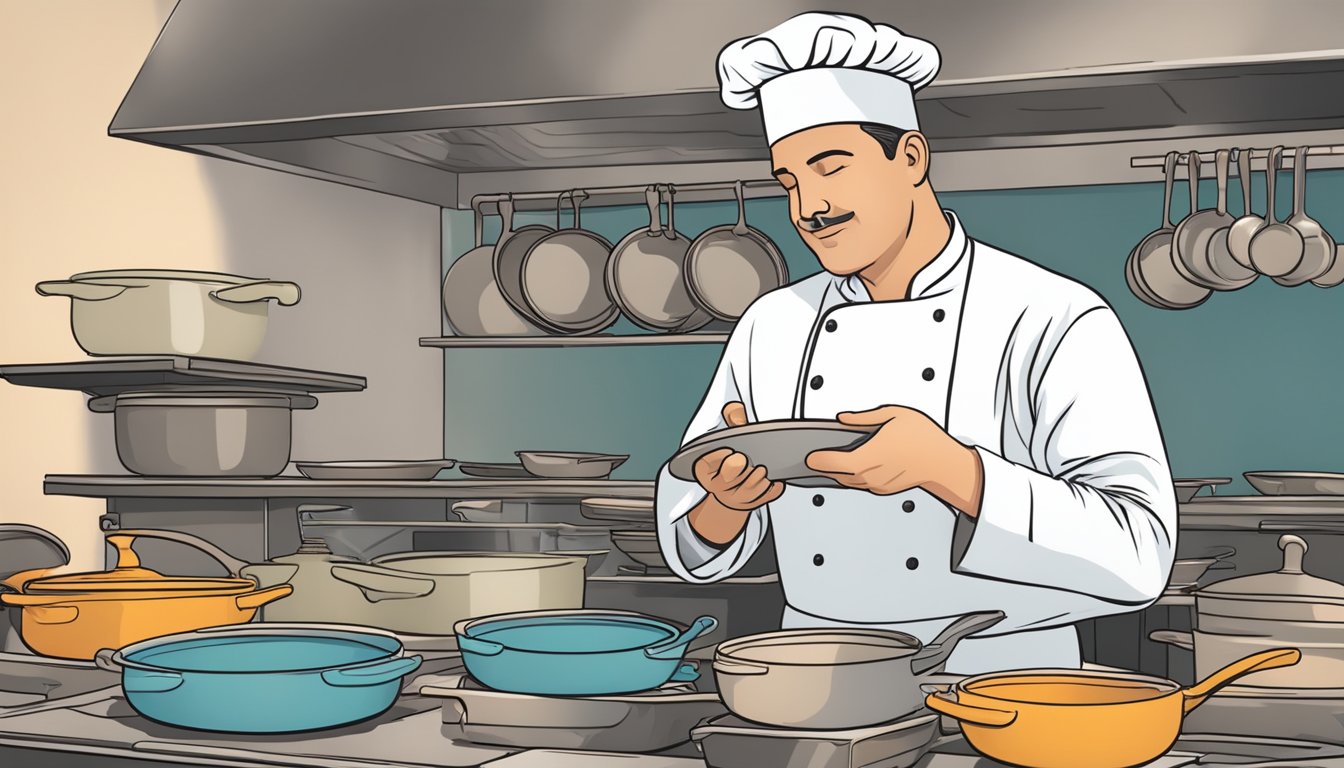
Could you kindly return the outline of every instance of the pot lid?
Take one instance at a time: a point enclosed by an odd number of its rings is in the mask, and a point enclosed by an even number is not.
[[[1291,601],[1316,600],[1344,603],[1344,585],[1325,579],[1313,576],[1303,571],[1303,558],[1308,546],[1305,540],[1295,535],[1287,534],[1280,538],[1278,544],[1284,555],[1283,567],[1279,571],[1260,574],[1218,582],[1200,590],[1200,594],[1216,598],[1261,601],[1287,600]]]
[[[155,592],[164,591],[206,593],[228,593],[256,589],[256,583],[249,579],[239,578],[181,577],[167,576],[141,566],[139,558],[132,549],[133,535],[113,535],[106,538],[117,550],[117,565],[113,570],[60,575],[34,580],[24,586],[24,592],[61,592],[65,593],[86,592]]]
[[[262,279],[215,272],[180,270],[148,269],[136,270],[110,270],[79,273],[70,277],[70,281],[87,282],[102,280],[180,280],[202,283],[215,283],[229,285],[239,285],[261,281]]]

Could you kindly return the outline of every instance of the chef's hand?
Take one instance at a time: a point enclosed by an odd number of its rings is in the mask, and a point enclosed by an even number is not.
[[[752,465],[748,457],[729,448],[723,448],[705,455],[694,464],[695,477],[700,486],[722,506],[738,512],[746,512],[778,499],[785,489],[784,483],[770,481],[766,467]],[[746,410],[741,402],[733,401],[725,405],[722,411],[723,420],[730,427],[745,425],[747,421]]]
[[[872,436],[854,449],[813,451],[806,459],[807,466],[846,487],[865,490],[880,495],[889,495],[921,487],[973,518],[979,511],[983,469],[976,451],[954,439],[924,413],[908,407],[889,405],[862,412],[841,412],[836,418],[843,424],[878,427]]]

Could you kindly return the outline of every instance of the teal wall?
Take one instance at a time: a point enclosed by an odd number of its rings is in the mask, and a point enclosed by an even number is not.
[[[1162,193],[1161,182],[1124,185],[941,194],[943,205],[958,212],[971,235],[1089,284],[1116,308],[1136,347],[1148,378],[1175,472],[1179,476],[1230,475],[1236,482],[1222,492],[1250,492],[1239,473],[1257,469],[1344,469],[1344,287],[1326,290],[1309,285],[1285,289],[1264,277],[1241,291],[1217,294],[1193,310],[1169,311],[1147,307],[1129,292],[1122,269],[1129,250],[1157,224]],[[720,346],[521,350],[451,349],[445,355],[445,446],[448,456],[507,461],[519,449],[593,450],[632,454],[615,477],[650,478],[674,450],[719,358]],[[748,201],[748,221],[773,238],[785,253],[793,280],[817,271],[817,263],[790,226],[783,199]],[[1313,171],[1309,178],[1308,212],[1344,240],[1344,171]],[[648,219],[637,207],[584,210],[583,225],[615,241]],[[689,237],[735,217],[731,202],[677,206],[677,229]],[[444,268],[472,245],[470,212],[444,211]],[[1184,184],[1176,185],[1177,216],[1189,209]],[[1279,212],[1288,210],[1288,188],[1281,178]],[[499,229],[498,220],[487,220],[486,242],[492,242]],[[1201,200],[1210,205],[1215,192],[1206,180]],[[528,216],[526,220],[554,224],[554,216]],[[1256,190],[1254,206],[1262,211],[1263,187]],[[613,331],[632,330],[623,318]]]

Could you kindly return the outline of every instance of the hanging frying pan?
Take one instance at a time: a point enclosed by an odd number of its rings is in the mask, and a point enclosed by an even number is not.
[[[753,301],[765,293],[788,283],[788,272],[784,258],[774,243],[764,234],[746,224],[742,181],[736,181],[735,188],[738,211],[738,222],[712,228],[702,233],[691,245],[687,255],[684,275],[689,292],[695,304],[718,320],[736,321]]]
[[[498,290],[509,305],[518,313],[532,323],[547,330],[556,330],[527,305],[522,286],[522,265],[531,246],[551,232],[551,228],[537,224],[513,228],[514,205],[511,194],[497,204],[503,221],[503,228],[500,238],[494,247],[492,268]]]
[[[493,273],[494,245],[482,245],[482,215],[478,209],[475,213],[475,247],[457,258],[449,268],[442,285],[442,302],[447,321],[454,334],[461,336],[540,336],[545,332],[531,323],[505,300],[498,287]]]
[[[579,197],[587,198],[586,192],[572,190],[568,193],[573,211],[573,227],[560,229],[560,210],[557,204],[556,230],[537,240],[525,254],[521,267],[521,285],[524,298],[532,312],[549,326],[564,333],[581,334],[599,332],[617,319],[619,311],[606,287],[604,277],[613,246],[608,240],[581,227]]]
[[[713,318],[695,305],[685,284],[683,272],[690,241],[675,231],[672,196],[674,191],[669,184],[647,187],[645,194],[650,216],[650,227],[634,230],[617,244],[608,263],[606,278],[609,293],[620,308],[634,323],[648,330],[689,332],[707,324]],[[665,185],[668,202],[668,230],[662,230],[658,190]]]

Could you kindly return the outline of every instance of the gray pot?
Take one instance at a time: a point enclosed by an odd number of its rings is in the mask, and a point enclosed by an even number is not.
[[[263,342],[268,321],[268,300],[289,306],[300,300],[299,285],[218,273],[164,270],[120,270],[78,274],[65,281],[50,281],[37,284],[36,289],[40,295],[70,297],[72,301],[71,326],[77,344],[90,355],[182,355],[244,360],[253,358]]]
[[[283,472],[289,461],[291,445],[291,410],[315,408],[317,399],[306,395],[199,392],[166,392],[158,393],[131,393],[95,398],[88,403],[91,411],[114,412],[117,454],[123,466],[132,473],[151,476],[228,477],[270,478]]]
[[[294,601],[277,613],[278,602],[265,612],[266,621],[289,621],[296,620],[360,624],[400,633],[453,636],[453,624],[462,620],[511,612],[581,608],[583,604],[585,556],[441,552],[410,552],[390,555],[366,564],[328,554],[314,553],[278,558],[271,563],[250,565],[243,570],[243,575],[257,579],[262,586],[291,583],[295,591],[286,599]]]
[[[713,666],[719,691],[728,709],[739,717],[762,725],[808,729],[857,728],[888,722],[920,710],[926,697],[919,686],[927,676],[939,672],[959,640],[1001,622],[1005,614],[999,611],[971,613],[954,621],[927,646],[908,634],[883,630],[849,629],[819,630],[789,630],[739,638],[720,644],[715,654]]]
[[[1164,631],[1151,633],[1151,639],[1193,650],[1197,677],[1202,678],[1226,664],[1261,650],[1290,647],[1300,650],[1302,659],[1296,665],[1255,672],[1244,680],[1245,686],[1299,688],[1344,688],[1344,585],[1314,576],[1302,571],[1307,542],[1295,535],[1283,535],[1278,542],[1284,553],[1284,566],[1278,571],[1218,582],[1195,592],[1197,630],[1192,633]]]

